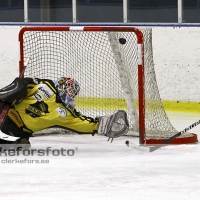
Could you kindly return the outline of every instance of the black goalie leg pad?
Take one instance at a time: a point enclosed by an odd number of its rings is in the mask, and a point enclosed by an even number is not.
[[[12,83],[5,87],[1,89],[0,90],[0,100],[8,102],[9,102],[11,105],[14,101],[16,104],[21,102],[21,100],[22,100],[26,97],[27,93],[27,87],[28,83],[23,79],[19,78],[16,78]]]

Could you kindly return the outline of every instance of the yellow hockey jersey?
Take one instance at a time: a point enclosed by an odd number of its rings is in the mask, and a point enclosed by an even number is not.
[[[33,79],[33,82],[29,83],[27,87],[28,91],[27,96],[18,104],[13,106],[8,112],[8,116],[19,128],[23,128],[25,132],[35,132],[43,130],[49,128],[58,127],[74,131],[81,134],[91,133],[92,134],[96,132],[98,128],[98,122],[92,118],[84,116],[79,113],[75,110],[71,110],[65,106],[63,102],[60,99],[57,91],[54,85],[53,81],[46,79]]]

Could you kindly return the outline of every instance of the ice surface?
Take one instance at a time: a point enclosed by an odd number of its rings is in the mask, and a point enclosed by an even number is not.
[[[31,139],[32,149],[39,150],[51,147],[51,150],[55,150],[53,154],[42,156],[37,152],[32,155],[27,156],[22,154],[13,156],[0,155],[0,199],[14,199],[27,200],[34,199],[53,200],[57,199],[82,200],[134,200],[153,200],[158,199],[167,200],[171,199],[182,200],[195,200],[199,199],[200,193],[200,148],[199,144],[174,146],[167,146],[151,153],[135,151],[125,146],[126,137],[115,139],[113,143],[107,142],[107,138],[102,136],[78,135],[56,135],[54,136],[46,136],[36,137]],[[173,124],[178,130],[182,130],[199,119],[199,115],[182,113],[176,114],[172,113],[168,113]],[[55,156],[61,148],[75,152],[74,156],[63,156],[61,155]],[[200,125],[190,131],[200,135]],[[50,163],[27,163],[34,160],[43,161],[47,161]],[[138,138],[129,137],[128,140],[138,143]],[[7,163],[14,162],[17,160],[25,163]]]
[[[193,145],[168,146],[151,153],[138,152],[128,148],[124,143],[128,138],[123,138],[115,139],[112,144],[108,143],[104,137],[90,136],[70,136],[52,136],[32,138],[31,141],[33,149],[44,149],[51,146],[55,149],[63,148],[68,149],[77,149],[74,156],[0,156],[0,199],[35,200],[60,200],[64,199],[69,200],[172,200],[198,200],[200,196],[200,148],[199,144]],[[198,37],[200,37],[199,28],[173,28],[159,27],[153,29],[153,39],[155,67],[159,89],[162,99],[174,99],[192,101],[199,100],[199,73],[197,73],[199,68],[199,48]],[[17,26],[11,27],[2,26],[0,29],[1,60],[0,58],[1,70],[1,88],[11,83],[18,74],[18,33],[21,28]],[[180,114],[169,113],[170,118],[177,130],[181,130],[198,120],[200,115],[178,113]],[[13,161],[24,161],[25,159],[32,160],[49,160],[49,164],[37,164],[1,163],[5,159]],[[194,128],[190,131],[198,134],[200,139],[200,125]],[[129,140],[138,143],[138,138],[129,138]]]

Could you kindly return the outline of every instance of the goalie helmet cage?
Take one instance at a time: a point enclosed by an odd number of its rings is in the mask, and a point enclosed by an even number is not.
[[[154,69],[152,43],[152,32],[151,28],[140,28],[121,26],[44,26],[36,27],[32,27],[25,27],[21,29],[19,33],[20,51],[19,71],[22,71],[27,59],[29,63],[24,73],[24,77],[30,77],[45,78],[55,80],[59,77],[66,76],[75,78],[80,84],[81,90],[76,100],[77,103],[76,108],[85,115],[93,117],[110,114],[116,110],[121,109],[127,110],[130,126],[129,136],[139,132],[139,143],[149,145],[158,144],[177,133],[177,130],[173,127],[168,118],[162,104],[158,88]],[[174,140],[172,144],[184,144],[197,142],[197,134],[188,133]]]

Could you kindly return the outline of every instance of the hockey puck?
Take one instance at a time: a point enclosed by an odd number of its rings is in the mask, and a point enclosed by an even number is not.
[[[126,141],[125,143],[128,147],[129,145],[129,141]]]
[[[124,38],[119,38],[119,43],[123,45],[124,44],[126,43],[126,39]]]

